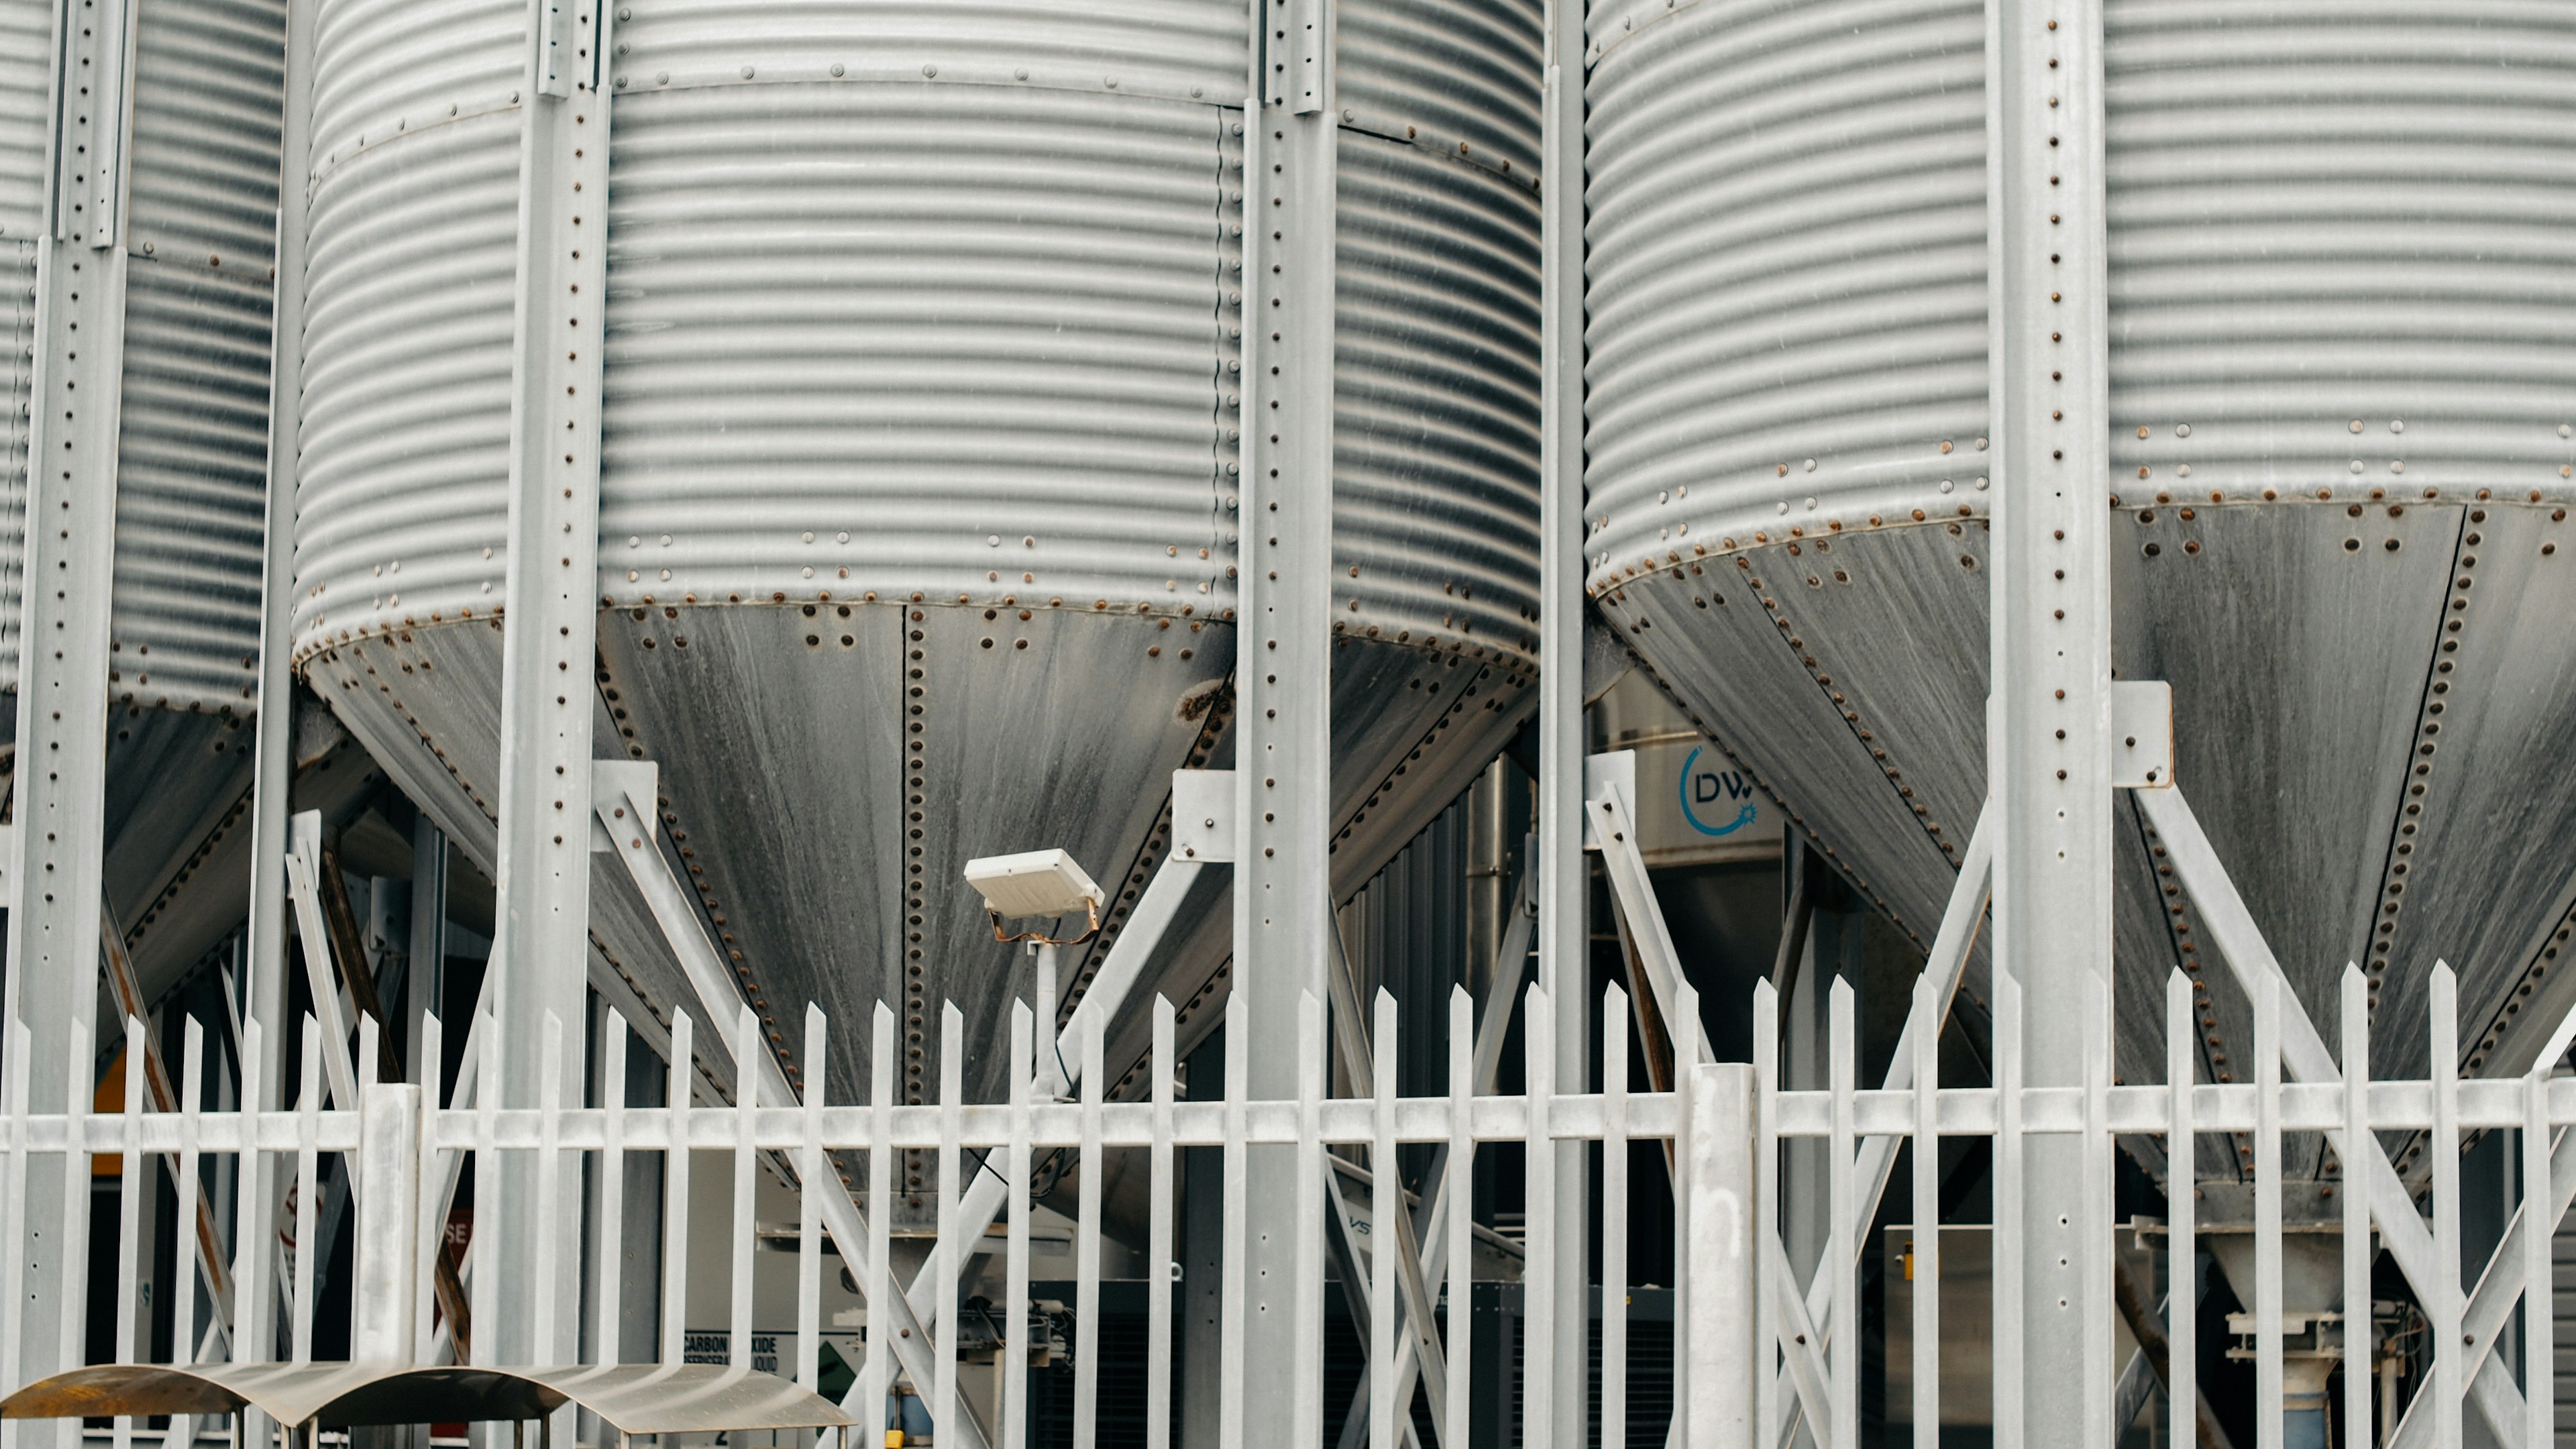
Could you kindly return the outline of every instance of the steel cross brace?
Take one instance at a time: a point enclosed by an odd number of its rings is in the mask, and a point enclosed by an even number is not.
[[[590,848],[614,852],[626,868],[712,1023],[729,1021],[744,1003],[658,845],[656,768],[651,762],[595,761],[590,783],[594,828]],[[826,1173],[822,1182],[802,1181],[802,1191],[817,1192],[825,1225],[844,1259],[855,1261],[869,1239],[866,1218],[846,1190],[834,1190],[837,1179]],[[930,1385],[938,1376],[927,1327],[908,1300],[899,1298],[887,1305],[896,1355],[917,1385]],[[788,1107],[802,1102],[769,1051],[756,1051],[752,1060],[736,1062],[737,1072],[756,1081],[759,1099]],[[960,1403],[955,1425],[941,1425],[943,1432],[956,1431],[963,1449],[986,1449],[991,1439],[970,1408]],[[786,1181],[800,1182],[791,1156],[774,1157]]]
[[[2204,928],[2249,998],[2274,985],[2288,996],[2289,983],[2178,786],[2134,791],[2137,801],[2164,842],[2183,887],[2201,910]],[[2469,1396],[2505,1449],[2522,1449],[2523,1395],[2490,1349],[2521,1289],[2522,1244],[2528,1216],[2517,1211],[2462,1320],[2475,1373]],[[2373,1218],[2380,1224],[2383,1243],[2411,1284],[2428,1298],[2445,1290],[2433,1239],[2406,1188],[2375,1141],[2347,1142],[2345,1133],[2329,1128],[2327,1138],[2345,1164],[2346,1178],[2366,1177]],[[2281,1061],[2293,1078],[2306,1083],[2338,1084],[2342,1074],[2303,1009],[2281,1012]],[[2576,1145],[2563,1135],[2552,1157],[2551,1192],[2557,1213],[2563,1216],[2576,1192]],[[2400,1449],[2418,1449],[2431,1434],[2429,1419],[2410,1411],[2396,1441]],[[2460,1352],[2460,1346],[2442,1344],[2437,1353]]]
[[[1511,1015],[1537,920],[1536,878],[1526,869],[1520,878],[1511,922],[1497,951],[1475,1030],[1473,1091],[1477,1095],[1491,1095],[1497,1083]],[[1448,1199],[1455,1186],[1446,1144],[1437,1149],[1428,1176],[1437,1183],[1415,1216],[1413,1226],[1420,1243],[1417,1273],[1427,1283],[1445,1275],[1452,1246],[1447,1233]],[[1398,1405],[1409,1405],[1421,1363],[1416,1336],[1408,1335],[1397,1343],[1395,1397]],[[1339,1449],[1357,1449],[1357,1435],[1366,1423],[1368,1395],[1364,1379],[1345,1420]],[[1445,1424],[1445,1418],[1435,1413],[1434,1424]]]
[[[1638,846],[1628,791],[1632,771],[1613,756],[1593,756],[1593,787],[1585,810],[1589,845],[1600,850],[1620,910],[1635,929],[1635,944],[1658,1007],[1677,1041],[1687,1039],[1692,1061],[1715,1060],[1702,1023],[1676,1016],[1676,987],[1684,978]],[[1832,1275],[1820,1272],[1802,1294],[1795,1287],[1795,1275],[1776,1239],[1760,1246],[1778,1289],[1768,1295],[1779,1318],[1777,1329],[1786,1363],[1776,1385],[1792,1388],[1800,1405],[1822,1422],[1828,1376],[1820,1358],[1834,1324]],[[1944,1009],[1954,997],[1986,907],[1995,843],[1991,817],[1981,813],[1924,968]],[[1899,1139],[1869,1136],[1860,1149],[1856,1214],[1863,1223],[1873,1217],[1893,1170]],[[1906,1091],[1912,1088],[1916,1024],[1910,1017],[1884,1082],[1884,1091]],[[1785,1446],[1794,1436],[1801,1416],[1791,1413],[1782,1416],[1777,1438]]]

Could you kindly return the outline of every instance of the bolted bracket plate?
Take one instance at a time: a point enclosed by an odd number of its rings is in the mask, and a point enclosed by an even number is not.
[[[1632,749],[1588,755],[1584,762],[1583,797],[1585,801],[1583,849],[1588,852],[1601,850],[1602,844],[1595,830],[1592,803],[1600,800],[1606,791],[1616,787],[1622,806],[1633,812],[1636,795],[1636,753]]]
[[[615,819],[631,809],[635,819],[640,820],[646,840],[658,836],[658,816],[650,805],[657,800],[657,764],[651,761],[617,760],[594,760],[592,772],[592,788],[595,805],[592,823],[591,847],[594,853],[616,851],[618,844],[608,833],[607,819]],[[616,812],[603,818],[602,812]]]
[[[1199,863],[1224,863],[1235,859],[1237,840],[1235,779],[1233,770],[1181,770],[1173,773],[1171,859]]]
[[[2174,740],[2171,686],[2163,681],[2113,681],[2110,692],[2111,712],[2112,783],[2115,788],[2142,789],[2168,789],[2174,786]]]

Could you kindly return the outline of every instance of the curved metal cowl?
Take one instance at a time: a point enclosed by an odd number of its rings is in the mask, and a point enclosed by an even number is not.
[[[2375,1066],[2389,1076],[2426,1070],[2426,985],[2437,957],[2460,970],[2463,1069],[2521,1071],[2576,988],[2560,960],[2576,895],[2576,801],[2554,778],[2576,721],[2576,560],[2568,556],[2576,364],[2576,178],[2561,145],[2576,68],[2576,17],[2509,4],[2365,7],[2118,0],[2106,6],[2116,671],[2174,685],[2180,780],[2308,1011],[2332,1042],[2339,973],[2357,960],[2373,981]],[[1987,651],[1986,288],[1982,10],[1960,3],[1710,3],[1596,13],[1591,77],[1591,592],[1636,651],[1793,809],[1800,824],[1909,931],[1928,940],[1982,797]],[[2210,986],[2202,1071],[2220,1081],[2250,1070],[2251,1012],[2159,863],[2163,848],[2131,802],[2120,805],[2117,1068],[2130,1082],[2161,1078],[2163,980],[2179,964]],[[2205,1139],[2202,1170],[2234,1172],[2233,1152]]]
[[[284,10],[279,0],[144,0],[138,15],[125,247],[128,260],[113,562],[105,890],[148,990],[190,964],[239,918],[237,910],[182,903],[215,859],[229,863],[219,888],[238,894],[244,858],[237,849],[250,780],[262,555]],[[15,340],[0,374],[9,391],[10,430],[0,456],[7,501],[0,548],[0,683],[15,691],[36,240],[42,223],[54,6],[44,0],[0,2],[0,328]]]
[[[866,1012],[881,998],[922,1019],[953,998],[971,1023],[969,1091],[999,1093],[1001,1003],[1026,989],[1024,958],[997,943],[959,868],[971,856],[1061,845],[1110,889],[1112,933],[1164,850],[1169,771],[1225,762],[1234,644],[1245,10],[1209,0],[1128,0],[1090,8],[632,0],[616,7],[611,46],[599,688],[601,741],[659,765],[667,845],[752,999],[784,1027],[808,998],[840,1022],[828,1079],[836,1101],[864,1092]],[[1532,4],[1384,0],[1344,6],[1336,533],[1336,875],[1350,889],[1467,783],[1523,716],[1535,661],[1537,12]],[[296,615],[299,667],[415,796],[486,860],[495,836],[522,8],[329,0],[319,30]],[[621,878],[595,884],[594,939],[657,1015],[690,1003]],[[935,1089],[938,1033],[913,1022],[903,1069],[908,1094]]]

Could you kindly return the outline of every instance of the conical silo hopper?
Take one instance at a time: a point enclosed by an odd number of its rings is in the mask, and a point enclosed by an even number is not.
[[[1029,993],[1027,958],[999,944],[959,868],[972,857],[1060,846],[1109,889],[1113,931],[1164,849],[1170,771],[1227,762],[1234,643],[1245,9],[1177,0],[1037,12],[968,4],[776,8],[638,0],[613,10],[598,690],[603,748],[657,763],[667,845],[744,987],[789,1037],[807,999],[832,1013],[834,1099],[863,1093],[868,1011],[882,998],[904,1015],[903,1091],[935,1093],[938,1007],[954,998],[970,1022],[969,1092],[998,1096],[1006,1001]],[[1336,552],[1336,823],[1356,881],[1466,785],[1523,716],[1535,665],[1536,7],[1384,0],[1343,9]],[[319,23],[297,585],[298,666],[418,800],[487,862],[495,833],[522,7],[332,2]],[[596,880],[593,937],[654,1012],[690,1003],[622,878]]]
[[[272,0],[165,0],[137,11],[121,246],[126,262],[112,557],[104,895],[149,993],[195,961],[242,918],[256,696],[285,6]],[[11,427],[0,448],[8,504],[0,544],[0,679],[12,696],[0,727],[15,734],[29,414],[36,356],[37,239],[45,221],[56,7],[42,3],[0,6],[0,327],[13,339],[0,363]]]
[[[2290,6],[2113,5],[2106,7],[2115,672],[2173,685],[2179,781],[2314,1022],[2335,1042],[2337,981],[2348,961],[2370,975],[2375,1070],[2395,1077],[2427,1070],[2427,989],[2437,957],[2460,972],[2462,1069],[2521,1071],[2572,997],[2560,958],[2576,893],[2576,797],[2555,778],[2576,730],[2576,559],[2568,555],[2576,365],[2576,188],[2556,118],[2576,70],[2576,17],[2492,4],[2379,8],[2365,19]],[[1986,150],[1982,11],[1970,4],[1614,5],[1592,16],[1589,589],[1667,687],[1744,756],[1849,877],[1919,939],[1929,939],[1983,797],[1988,595]],[[2163,980],[2179,964],[2208,986],[2200,1070],[2211,1080],[2251,1078],[2251,1014],[2133,800],[2118,805],[2118,1068],[2127,1081],[2161,1080]],[[2203,1174],[2240,1170],[2223,1139],[2202,1138]],[[2309,1139],[2288,1175],[2316,1177],[2322,1149]]]

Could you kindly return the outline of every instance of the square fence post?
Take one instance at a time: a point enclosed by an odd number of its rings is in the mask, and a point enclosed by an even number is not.
[[[1688,1322],[1686,1326],[1688,1432],[1682,1439],[1694,1449],[1754,1449],[1755,1374],[1771,1367],[1757,1361],[1754,1223],[1759,1183],[1753,1146],[1754,1070],[1743,1063],[1706,1063],[1689,1068],[1683,1082],[1691,1094],[1686,1153]]]

